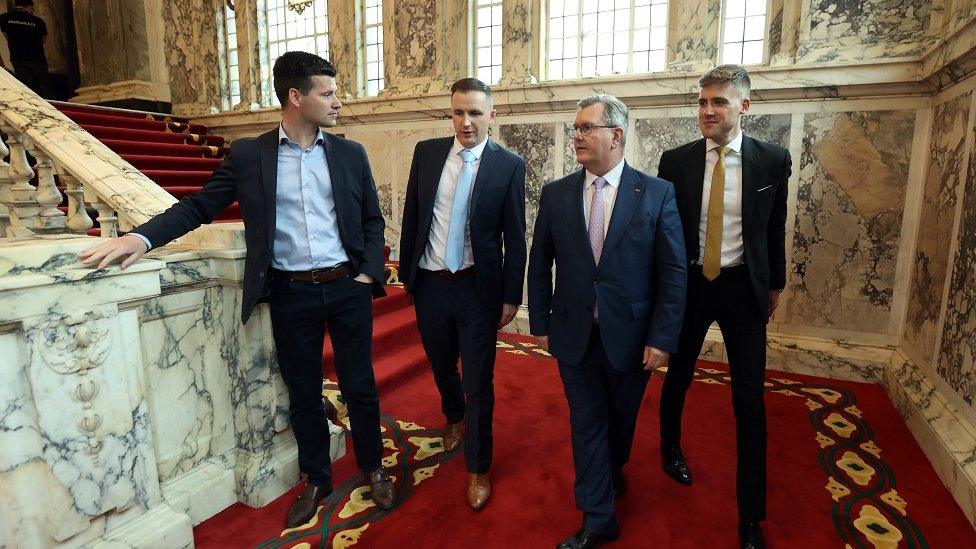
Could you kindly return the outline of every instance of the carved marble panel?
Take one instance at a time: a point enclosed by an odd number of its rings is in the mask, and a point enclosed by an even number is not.
[[[927,172],[926,176],[911,283],[904,341],[914,357],[923,363],[928,363],[934,351],[937,324],[945,288],[955,214],[966,161],[965,150],[967,128],[970,116],[971,94],[966,94],[935,108]]]
[[[805,115],[798,194],[798,209],[795,226],[789,291],[791,295],[783,319],[785,323],[883,333],[888,329],[894,287],[895,263],[898,250],[911,146],[915,114],[911,111],[871,111],[865,112],[814,113]]]

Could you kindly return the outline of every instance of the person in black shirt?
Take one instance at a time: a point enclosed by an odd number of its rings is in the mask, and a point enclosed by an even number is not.
[[[54,99],[53,87],[44,50],[47,32],[46,24],[43,20],[33,14],[34,0],[16,0],[14,9],[0,16],[0,29],[6,37],[10,54],[10,60],[17,78],[37,94],[46,99]]]

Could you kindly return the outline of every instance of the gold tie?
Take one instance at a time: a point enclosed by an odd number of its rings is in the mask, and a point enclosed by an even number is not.
[[[718,152],[719,158],[714,168],[712,176],[708,207],[704,255],[703,260],[703,274],[707,280],[712,281],[719,275],[721,267],[721,256],[724,209],[725,173],[724,159],[730,150],[728,147],[719,147]]]

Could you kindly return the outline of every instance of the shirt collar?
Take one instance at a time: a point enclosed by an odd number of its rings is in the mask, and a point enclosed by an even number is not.
[[[282,125],[279,123],[278,141],[279,145],[286,142],[293,144],[298,147],[300,147],[300,145],[289,138],[285,132]],[[321,144],[324,140],[324,132],[319,128],[316,135],[315,143],[316,145]]]
[[[609,185],[615,189],[617,188],[620,182],[625,161],[623,159],[613,168],[603,176]],[[589,187],[598,176],[597,176],[586,170],[584,178],[584,188]]]
[[[469,149],[474,155],[476,161],[480,160],[488,141],[488,137],[480,143]],[[454,143],[450,152],[451,155],[457,155],[464,147],[455,135]]]
[[[743,133],[740,131],[736,137],[725,146],[730,148],[732,152],[741,153],[743,137]],[[706,138],[706,151],[709,152],[718,148],[718,144],[709,138]]]

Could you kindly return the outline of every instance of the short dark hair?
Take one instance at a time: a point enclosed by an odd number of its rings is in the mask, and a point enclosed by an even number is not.
[[[335,67],[327,60],[311,53],[300,51],[293,51],[282,54],[275,62],[273,69],[273,87],[280,104],[284,107],[288,101],[289,90],[294,88],[304,95],[313,87],[312,76],[325,75],[334,78],[337,73]]]
[[[450,89],[452,95],[458,92],[466,93],[464,92],[476,91],[483,92],[490,106],[493,104],[491,88],[486,83],[476,78],[463,78],[453,83]]]
[[[14,4],[16,8],[17,7],[33,7],[34,5],[34,1],[32,0],[15,0]]]

